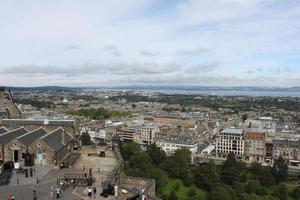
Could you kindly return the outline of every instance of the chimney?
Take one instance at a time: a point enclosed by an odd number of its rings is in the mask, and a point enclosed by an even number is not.
[[[66,143],[66,138],[65,140],[66,135],[66,131],[64,128],[62,132],[61,130],[61,143],[65,145]]]

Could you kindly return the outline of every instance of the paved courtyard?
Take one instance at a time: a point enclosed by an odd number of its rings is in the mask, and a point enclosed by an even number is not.
[[[88,156],[90,154],[98,153],[101,149],[92,149],[89,147],[83,147],[81,152],[82,154],[80,158],[76,162],[72,168],[68,169],[61,169],[63,170],[56,169],[52,166],[36,166],[36,171],[33,176],[34,177],[25,178],[24,174],[17,174],[15,171],[14,173],[9,186],[4,186],[0,187],[0,200],[7,200],[10,194],[14,195],[16,200],[29,200],[34,199],[33,194],[33,190],[36,190],[37,200],[49,200],[50,198],[49,189],[51,185],[56,186],[58,178],[63,176],[66,173],[83,173],[83,167],[93,169],[93,176],[95,177],[96,181],[94,185],[97,189],[97,198],[94,200],[107,199],[114,199],[114,197],[104,198],[100,197],[100,193],[102,192],[101,182],[106,179],[113,174],[113,172],[118,165],[117,159],[113,151],[111,150],[106,151],[106,157]],[[83,200],[87,199],[87,187],[76,187],[75,191],[73,187],[69,186],[66,190],[62,192],[62,197],[59,199],[66,200]],[[39,179],[39,183],[36,182],[37,176]],[[16,184],[19,182],[19,185]]]

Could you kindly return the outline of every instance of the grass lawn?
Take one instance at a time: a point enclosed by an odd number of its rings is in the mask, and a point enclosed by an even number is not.
[[[199,200],[205,200],[206,198],[206,192],[194,186],[190,187],[188,187],[184,186],[181,180],[177,179],[171,179],[163,188],[161,193],[163,194],[161,195],[165,195],[169,196],[172,190],[174,190],[179,198],[181,200],[189,199],[188,191],[192,188],[194,188],[197,194],[196,197],[196,199],[194,198],[190,198],[190,199]],[[176,187],[178,187],[178,188],[176,191]],[[179,184],[179,188],[178,186]]]

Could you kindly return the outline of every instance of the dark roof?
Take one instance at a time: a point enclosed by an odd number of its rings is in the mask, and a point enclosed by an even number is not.
[[[7,125],[41,125],[45,125],[62,126],[74,126],[74,120],[40,120],[22,119],[3,119],[2,121],[1,119],[0,125],[4,126]]]
[[[0,130],[0,135],[8,131],[6,129],[1,127]]]
[[[22,127],[23,128],[16,129],[5,133],[0,135],[0,144],[4,145],[8,143],[15,138],[23,135],[29,132],[24,128]]]
[[[27,146],[31,145],[36,139],[40,138],[48,133],[47,132],[45,129],[41,128],[40,128],[38,129],[37,129],[33,131],[19,137],[18,138],[21,142]]]
[[[65,130],[62,128],[60,128],[42,137],[42,140],[55,152],[59,151],[62,148],[69,142],[72,140],[72,136],[67,133],[65,133],[65,143],[66,144],[62,143],[62,135]]]

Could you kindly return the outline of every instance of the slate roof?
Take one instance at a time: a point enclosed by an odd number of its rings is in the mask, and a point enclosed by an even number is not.
[[[0,125],[4,126],[7,125],[21,125],[19,126],[26,125],[45,125],[62,126],[74,126],[74,120],[40,120],[22,119],[3,119],[2,121],[1,119]]]
[[[18,137],[18,138],[21,142],[27,146],[31,145],[36,139],[40,138],[48,133],[45,129],[41,128],[40,128],[38,129],[37,129],[26,134]]]
[[[7,132],[7,130],[6,129],[1,127],[0,130],[0,135]]]
[[[71,141],[73,137],[70,134],[66,133],[65,134],[65,143],[66,144],[62,143],[62,135],[64,131],[64,129],[63,128],[59,128],[54,131],[42,137],[41,139],[55,152],[59,151],[62,148],[69,142]]]
[[[3,145],[7,144],[8,143],[15,138],[23,135],[29,132],[24,128],[22,127],[17,129],[16,129],[5,133],[0,135],[0,144]]]

